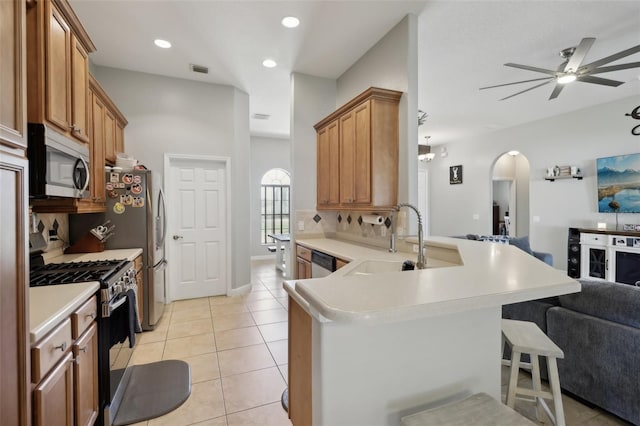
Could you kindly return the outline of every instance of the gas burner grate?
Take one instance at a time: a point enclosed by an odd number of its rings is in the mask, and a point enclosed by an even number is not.
[[[130,263],[126,260],[106,260],[102,261],[75,262],[41,265],[32,267],[30,273],[30,287],[49,285],[64,284],[94,281],[99,281],[103,284],[107,283],[111,277],[117,274],[124,267]]]

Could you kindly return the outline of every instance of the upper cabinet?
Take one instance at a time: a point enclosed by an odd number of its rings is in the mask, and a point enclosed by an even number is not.
[[[124,128],[128,123],[124,116],[94,77],[90,75],[90,88],[94,98],[100,101],[104,107],[102,117],[94,114],[93,120],[100,121],[103,129],[102,138],[102,146],[103,154],[102,161],[112,165],[115,164],[117,155],[124,152]]]
[[[27,144],[26,137],[26,107],[25,98],[26,94],[25,77],[25,2],[20,0],[2,1],[0,9],[0,59],[0,95],[1,99],[0,106],[0,143],[20,148],[25,148]]]
[[[28,106],[28,121],[53,125],[64,134],[85,143],[89,142],[90,126],[90,106],[88,78],[89,53],[95,51],[94,45],[66,0],[42,0],[35,2],[28,2],[27,13],[27,70],[29,83],[27,88]]]
[[[370,88],[346,104],[314,126],[317,132],[317,210],[389,210],[397,204],[398,168],[398,107],[402,92],[376,88]]]

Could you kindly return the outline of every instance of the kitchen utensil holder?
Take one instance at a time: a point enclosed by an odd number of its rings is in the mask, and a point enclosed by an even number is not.
[[[65,250],[65,254],[82,253],[90,253],[103,252],[105,249],[105,244],[102,242],[91,233],[87,233],[81,238],[72,245]]]

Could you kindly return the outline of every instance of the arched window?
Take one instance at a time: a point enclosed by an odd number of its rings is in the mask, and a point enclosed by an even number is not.
[[[280,169],[271,169],[264,174],[261,181],[261,244],[271,244],[272,242],[268,235],[289,233],[290,191],[290,175],[286,170]]]

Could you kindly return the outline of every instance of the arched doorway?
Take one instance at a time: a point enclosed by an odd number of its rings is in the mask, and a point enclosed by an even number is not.
[[[529,194],[530,168],[528,159],[522,154],[517,151],[510,151],[496,158],[491,171],[492,205],[493,218],[492,227],[493,233],[521,237],[529,235],[530,222],[529,217]]]

